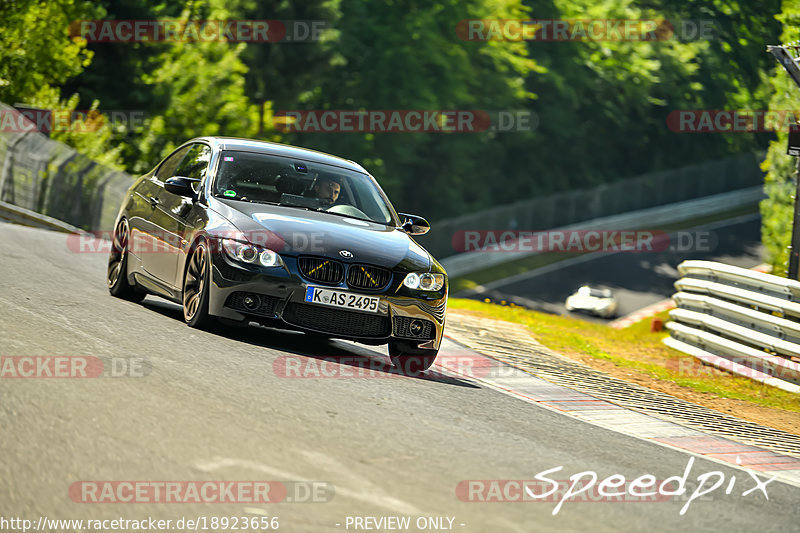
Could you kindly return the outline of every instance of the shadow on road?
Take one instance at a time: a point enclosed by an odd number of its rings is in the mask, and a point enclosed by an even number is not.
[[[387,356],[367,346],[359,345],[315,335],[309,335],[301,332],[276,329],[252,324],[248,326],[230,326],[220,325],[211,333],[231,340],[271,349],[322,362],[328,362],[355,368],[361,370],[361,375],[345,374],[354,377],[371,378],[370,373],[391,377],[415,379],[475,389],[480,387],[468,382],[446,375],[435,369],[430,369],[422,373],[408,374],[390,364]],[[149,297],[140,304],[149,310],[183,323],[183,312],[180,305],[158,299]]]

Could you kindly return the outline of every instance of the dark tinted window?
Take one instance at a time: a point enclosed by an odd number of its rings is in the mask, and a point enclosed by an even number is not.
[[[211,153],[210,147],[204,144],[193,144],[175,171],[175,175],[198,179],[203,179],[209,164]]]
[[[188,151],[190,150],[191,146],[186,146],[169,156],[161,165],[158,169],[155,177],[160,180],[163,181],[175,175],[175,171]]]
[[[384,224],[394,223],[391,208],[378,185],[369,175],[335,166],[252,152],[224,151],[219,164],[213,189],[215,195],[237,200],[271,203],[283,206],[318,210],[342,216],[367,220]],[[339,194],[333,203],[325,199],[326,183],[335,183]]]

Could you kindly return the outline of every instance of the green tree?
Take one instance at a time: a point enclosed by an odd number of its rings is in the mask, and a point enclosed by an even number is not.
[[[678,133],[667,127],[667,118],[675,110],[720,109],[764,109],[767,99],[764,89],[765,71],[772,67],[762,45],[777,28],[768,5],[737,2],[651,0],[647,1],[619,0],[554,0],[549,6],[537,1],[533,18],[656,20],[670,20],[677,30],[673,39],[652,41],[621,40],[557,42],[530,41],[530,56],[548,69],[545,74],[533,73],[526,82],[540,97],[530,105],[540,118],[538,134],[527,155],[522,153],[523,168],[534,169],[533,175],[546,175],[538,184],[541,192],[592,185],[646,172],[672,168],[766,146],[768,134]],[[710,21],[713,26],[712,39],[679,39],[681,22]]]
[[[184,141],[196,136],[209,135],[254,136],[258,130],[258,115],[245,90],[245,77],[248,69],[240,57],[247,45],[243,43],[234,44],[223,40],[188,40],[171,42],[93,43],[100,70],[89,70],[72,85],[84,95],[100,97],[104,106],[111,105],[148,113],[149,118],[140,131],[116,130],[113,137],[123,145],[123,156],[128,172],[141,173],[150,169],[166,154]],[[111,19],[148,19],[171,18],[182,20],[225,20],[232,17],[223,0],[188,0],[177,11],[174,3],[123,2],[115,0],[106,0],[104,6]],[[109,72],[119,72],[119,76],[108,76]]]
[[[342,0],[340,4],[341,17],[336,27],[338,38],[330,67],[314,86],[299,94],[296,104],[298,109],[371,110],[413,109],[422,110],[486,110],[518,108],[533,95],[524,88],[524,77],[538,66],[528,58],[524,43],[496,42],[475,46],[460,39],[456,32],[458,22],[464,19],[525,17],[526,11],[516,0],[489,2],[479,0],[431,2],[393,0],[377,4],[368,4],[358,0]],[[378,177],[398,208],[443,217],[486,206],[492,201],[486,191],[504,180],[501,169],[490,163],[503,152],[501,140],[488,134],[456,133],[361,133],[295,133],[285,135],[291,142],[332,152],[361,162]]]
[[[249,69],[246,76],[246,90],[249,97],[261,107],[271,101],[278,109],[291,109],[307,93],[318,87],[321,80],[329,76],[329,70],[338,58],[337,46],[339,42],[340,0],[311,0],[303,2],[287,2],[280,0],[231,0],[225,4],[232,17],[237,19],[282,21],[290,39],[297,34],[304,35],[308,31],[307,39],[299,42],[287,39],[275,42],[250,42],[240,57]],[[264,127],[269,128],[268,121],[264,119]]]
[[[61,117],[70,117],[79,104],[78,94],[63,99],[61,87],[70,79],[80,74],[90,63],[93,55],[85,40],[70,34],[76,21],[104,16],[103,9],[88,1],[74,0],[55,0],[44,2],[29,0],[12,0],[0,6],[0,100],[10,104],[20,103],[49,110]],[[113,138],[112,126],[103,118],[96,116],[91,120],[74,120],[66,127],[58,127],[52,132],[51,137],[70,145],[101,163],[121,169],[120,155],[122,148]],[[99,102],[90,102],[90,110],[97,110]]]
[[[796,176],[793,158],[786,154],[788,131],[778,131],[776,140],[771,143],[765,160],[762,165],[762,169],[767,172],[764,187],[767,198],[761,202],[762,226],[762,241],[766,249],[766,262],[772,266],[773,274],[786,276],[788,264],[788,249],[791,239],[794,198],[796,187]],[[783,68],[777,68],[770,82],[773,95],[769,105],[771,110],[788,110],[797,108],[798,88]],[[800,36],[800,0],[784,0],[781,13],[776,17],[783,25],[780,42],[786,43],[798,40]]]
[[[87,0],[6,0],[0,6],[0,101],[12,104],[19,102],[31,102],[41,95],[51,98],[52,90],[78,74],[90,63],[92,55],[83,39],[70,37],[70,24],[74,21],[101,16],[102,10]]]

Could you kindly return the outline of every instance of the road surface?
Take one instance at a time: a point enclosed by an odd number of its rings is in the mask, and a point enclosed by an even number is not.
[[[762,263],[763,246],[760,241],[760,215],[753,214],[676,233],[671,236],[671,249],[655,252],[596,253],[565,260],[540,269],[485,285],[486,289],[476,293],[465,294],[466,297],[482,300],[488,298],[496,302],[503,300],[529,308],[562,315],[569,314],[580,318],[598,321],[606,320],[579,313],[569,313],[564,306],[565,299],[583,284],[600,285],[611,288],[619,301],[618,316],[623,316],[669,297],[676,293],[673,284],[679,277],[677,267],[683,260],[694,259],[717,261],[749,269]]]
[[[561,479],[589,470],[604,478],[617,474],[630,480],[648,473],[660,480],[684,474],[689,454],[595,426],[525,402],[469,379],[443,377],[412,378],[391,374],[385,350],[338,341],[322,342],[298,334],[255,327],[214,334],[188,329],[177,306],[149,297],[141,306],[109,297],[104,281],[106,257],[100,253],[71,253],[64,234],[0,223],[0,307],[0,352],[4,366],[11,357],[80,356],[127,364],[117,368],[123,376],[88,379],[0,377],[0,519],[40,519],[179,519],[183,517],[279,517],[279,531],[395,531],[387,517],[411,517],[410,531],[451,530],[467,532],[592,531],[793,531],[800,522],[800,489],[775,480],[767,486],[768,501],[759,490],[741,495],[754,484],[746,472],[701,458],[695,460],[690,478],[718,470],[736,490],[698,499],[681,515],[686,500],[588,503],[569,499],[557,510],[557,502],[484,503],[464,500],[456,490],[465,480],[532,480],[535,474],[563,466],[548,478]],[[101,492],[121,481],[144,484],[217,481],[275,481],[295,491],[314,481],[321,489],[311,503],[91,503]],[[374,365],[379,377],[308,378],[283,376],[281,362],[289,357],[306,365],[335,354]],[[365,517],[384,520],[379,529]],[[457,349],[448,341],[442,353]],[[302,500],[302,490],[289,496]]]

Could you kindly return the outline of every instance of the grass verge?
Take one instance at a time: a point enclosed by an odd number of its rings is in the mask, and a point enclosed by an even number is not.
[[[669,348],[663,344],[662,339],[667,336],[667,332],[650,333],[650,319],[618,331],[603,324],[591,323],[568,317],[553,315],[525,309],[514,305],[506,306],[466,299],[452,298],[448,300],[448,308],[476,313],[491,318],[523,324],[541,344],[568,357],[581,360],[592,366],[592,360],[611,363],[621,374],[644,377],[671,383],[698,393],[746,401],[757,405],[800,413],[800,396],[741,377],[735,376],[702,364],[692,357]],[[655,316],[666,321],[669,315],[666,311]]]

